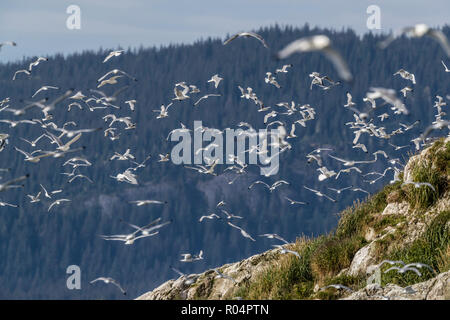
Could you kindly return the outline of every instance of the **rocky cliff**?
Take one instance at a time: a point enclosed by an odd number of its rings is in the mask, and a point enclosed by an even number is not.
[[[388,185],[378,193],[342,212],[335,232],[312,239],[300,237],[296,242],[283,247],[299,253],[300,258],[291,253],[275,249],[251,257],[242,261],[225,265],[217,269],[221,273],[233,278],[219,278],[217,272],[213,270],[168,281],[136,299],[355,299],[450,299],[450,137],[437,141],[416,155],[411,157],[401,173],[397,175],[399,180]],[[379,265],[384,260],[402,261],[406,263],[422,263],[428,266],[416,266],[416,270],[388,270],[392,267],[402,267],[401,263]],[[429,183],[433,187],[403,183],[408,181]],[[344,286],[339,288],[329,286],[337,284]]]

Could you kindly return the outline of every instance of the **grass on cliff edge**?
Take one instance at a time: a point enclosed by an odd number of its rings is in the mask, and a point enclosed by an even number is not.
[[[381,257],[384,259],[397,260],[401,260],[408,264],[409,263],[419,262],[427,264],[433,268],[438,274],[450,270],[450,211],[444,211],[438,214],[427,227],[426,231],[420,237],[407,247],[396,248],[391,253]],[[382,285],[389,283],[393,283],[404,287],[416,283],[425,281],[435,276],[433,273],[426,268],[419,269],[423,276],[418,276],[416,273],[409,271],[402,274],[394,270],[383,273],[392,266],[384,265],[382,268]]]
[[[400,202],[405,199],[414,208],[428,208],[448,189],[448,182],[444,177],[450,175],[450,142],[445,145],[442,138],[432,146],[428,161],[413,169],[413,180],[420,182],[429,182],[438,189],[436,194],[431,194],[427,188],[401,187],[402,181],[387,186],[363,203],[357,202],[351,207],[343,211],[337,227],[334,233],[313,239],[300,238],[291,249],[300,253],[301,259],[289,254],[281,257],[274,266],[264,271],[252,281],[241,286],[233,295],[247,299],[336,299],[341,295],[337,290],[331,289],[314,293],[314,287],[316,283],[322,286],[338,283],[357,289],[365,287],[365,278],[338,274],[341,270],[349,267],[355,253],[366,244],[365,234],[372,229],[377,233],[388,226],[395,226],[406,218],[398,215],[380,216],[388,202]],[[401,259],[407,262],[420,262],[430,264],[438,273],[450,270],[450,251],[448,226],[449,216],[448,211],[440,214],[430,225],[424,235],[407,248],[395,249],[387,258],[394,259]],[[414,274],[400,274],[391,272],[382,276],[383,283],[396,283],[404,286],[423,281],[433,276],[422,268],[423,276],[419,278]],[[388,238],[394,241],[402,234],[397,233]],[[386,253],[380,252],[380,258]]]
[[[430,148],[423,161],[415,165],[412,169],[412,180],[416,182],[428,182],[435,188],[436,192],[430,188],[425,186],[419,188],[415,188],[414,185],[406,185],[402,188],[406,191],[406,199],[413,208],[425,209],[431,206],[436,202],[438,198],[442,196],[448,188],[449,183],[448,178],[450,175],[450,141],[444,145],[444,140],[443,138],[436,141]]]
[[[314,287],[317,282],[321,286],[337,282],[357,289],[365,285],[360,277],[344,276],[337,276],[341,270],[349,267],[355,253],[368,242],[363,238],[368,229],[380,224],[387,225],[391,224],[388,220],[382,222],[376,216],[387,206],[387,198],[389,194],[400,188],[400,182],[386,187],[363,203],[357,202],[343,212],[335,232],[313,239],[301,238],[289,249],[297,251],[300,255],[301,259],[291,254],[281,255],[274,265],[261,273],[252,281],[241,286],[233,295],[248,299],[308,299],[312,298],[333,299],[340,295],[332,290],[321,291],[315,294]],[[394,219],[391,223],[398,222]]]

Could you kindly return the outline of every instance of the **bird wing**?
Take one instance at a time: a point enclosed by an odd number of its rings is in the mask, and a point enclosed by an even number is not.
[[[296,52],[301,52],[309,50],[311,47],[310,41],[308,39],[302,38],[289,43],[286,47],[285,47],[277,53],[277,58],[280,59],[284,59]]]
[[[232,41],[238,37],[239,37],[240,34],[238,33],[232,36],[223,43],[223,45],[225,45]]]
[[[246,32],[242,34],[242,35],[254,37],[255,38],[261,42],[265,48],[269,48],[267,44],[263,38],[259,35],[255,33],[251,32]]]
[[[450,45],[446,36],[442,31],[433,29],[429,31],[429,36],[433,38],[438,41],[446,53],[449,58],[450,56]]]
[[[341,54],[334,49],[330,47],[328,47],[323,50],[328,59],[329,58],[334,65],[335,69],[336,68],[339,75],[342,79],[348,82],[350,82],[354,79],[349,68],[346,62],[341,55]]]

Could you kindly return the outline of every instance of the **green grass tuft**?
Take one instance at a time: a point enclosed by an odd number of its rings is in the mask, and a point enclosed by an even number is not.
[[[428,226],[424,234],[406,248],[398,248],[388,255],[384,256],[384,259],[401,260],[407,263],[420,262],[430,265],[438,273],[449,271],[450,263],[444,259],[448,259],[448,253],[450,242],[450,232],[448,224],[450,220],[450,211],[444,211],[439,214]],[[394,270],[387,273],[382,274],[382,284],[393,283],[402,286],[406,286],[429,279],[434,277],[433,273],[427,269],[423,268],[419,270],[422,274],[421,278],[413,272],[408,272],[401,274]],[[383,272],[387,270],[390,266],[387,265],[382,267]]]

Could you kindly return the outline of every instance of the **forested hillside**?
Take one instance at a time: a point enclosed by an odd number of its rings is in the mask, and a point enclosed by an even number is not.
[[[336,31],[305,28],[265,28],[257,31],[271,47],[268,51],[255,39],[238,39],[223,47],[221,39],[205,39],[190,45],[175,45],[158,48],[129,49],[120,56],[102,63],[109,50],[52,56],[34,69],[31,77],[21,74],[12,82],[15,70],[26,68],[35,57],[28,57],[19,62],[0,65],[0,100],[10,96],[10,108],[22,108],[27,102],[49,97],[49,102],[70,88],[87,94],[98,85],[97,79],[113,68],[124,70],[139,80],[120,79],[121,83],[130,85],[115,102],[121,109],[94,110],[73,108],[68,112],[66,100],[52,111],[57,126],[74,119],[78,128],[108,128],[102,117],[109,113],[131,117],[136,126],[135,130],[124,130],[120,123],[120,139],[112,141],[104,136],[103,131],[83,134],[76,146],[87,146],[81,154],[93,164],[79,170],[95,183],[80,179],[69,184],[62,172],[71,172],[61,165],[68,159],[43,159],[37,163],[24,162],[24,158],[13,146],[30,152],[31,146],[19,137],[33,140],[44,132],[40,125],[21,124],[11,129],[7,123],[0,123],[0,133],[9,133],[9,142],[0,154],[0,168],[11,168],[10,172],[0,172],[3,181],[28,173],[29,177],[21,188],[0,193],[0,201],[17,204],[18,208],[0,207],[0,298],[118,299],[123,297],[115,287],[101,284],[90,285],[89,281],[100,276],[110,276],[119,281],[128,291],[127,297],[135,297],[172,278],[178,277],[168,266],[174,266],[186,273],[192,273],[241,259],[266,250],[274,243],[256,235],[274,232],[293,242],[300,235],[319,235],[329,232],[336,226],[338,212],[367,195],[362,192],[344,192],[338,195],[327,189],[353,185],[373,193],[392,180],[392,172],[372,185],[364,182],[362,176],[354,172],[319,182],[316,163],[308,164],[305,155],[319,146],[333,149],[323,156],[325,166],[338,172],[342,164],[325,155],[330,154],[347,159],[372,160],[371,153],[383,148],[391,158],[403,159],[406,154],[415,152],[412,141],[434,120],[433,102],[437,94],[445,98],[450,91],[448,76],[440,62],[447,59],[440,46],[430,38],[413,39],[401,38],[384,50],[377,49],[377,43],[382,37],[368,34],[360,38],[352,30]],[[251,100],[242,99],[238,86],[251,88],[266,105],[294,101],[298,104],[309,104],[316,109],[316,119],[307,122],[306,127],[297,126],[295,139],[291,139],[292,149],[281,154],[279,174],[269,178],[262,177],[257,166],[249,166],[249,173],[228,184],[234,176],[221,165],[217,167],[218,176],[203,175],[170,162],[158,162],[158,155],[170,152],[175,143],[166,140],[168,133],[182,123],[192,129],[194,120],[202,120],[204,126],[221,129],[235,128],[242,120],[262,129],[264,115]],[[398,128],[398,122],[409,124],[419,119],[421,123],[404,134],[393,137],[390,141],[362,135],[360,140],[369,150],[368,154],[352,147],[353,133],[344,123],[353,120],[353,113],[342,106],[347,102],[346,92],[351,92],[357,108],[363,110],[367,105],[362,101],[370,87],[384,87],[399,90],[412,83],[393,74],[401,68],[415,74],[417,83],[404,101],[411,114],[389,118],[384,125],[389,132]],[[347,61],[355,78],[352,84],[344,83],[325,91],[316,86],[310,90],[310,73],[315,71],[338,81],[338,77],[330,61],[318,53],[296,54],[283,61],[274,60],[273,54],[295,38],[320,33],[328,35]],[[121,234],[134,231],[119,219],[143,226],[158,217],[173,222],[153,237],[136,241],[133,245],[124,245],[118,241],[104,241],[99,235]],[[193,107],[194,99],[174,102],[167,118],[157,119],[154,110],[172,101],[174,84],[182,81],[199,86],[199,96],[208,93],[220,93],[221,97],[212,97]],[[139,163],[151,155],[146,167],[137,171],[139,184],[135,186],[110,178],[130,167],[129,161],[109,161],[115,151],[123,153],[129,147]],[[225,209],[244,218],[235,222],[256,238],[254,243],[220,220],[198,221],[201,216],[217,211],[216,205],[221,199],[227,203]],[[44,197],[37,203],[31,203],[26,195],[41,191],[39,183],[49,190],[63,189],[62,197],[72,200],[47,212],[51,200]],[[66,289],[66,267],[73,264],[79,265],[82,272],[82,290]],[[279,179],[287,180],[291,183],[272,192],[257,186],[248,191],[248,186],[258,178],[271,183]],[[289,72],[277,74],[280,90],[264,81],[265,75],[287,63],[294,64]],[[19,117],[4,111],[0,113],[0,119],[25,119],[42,118],[42,113],[34,108]],[[364,173],[371,171],[383,172],[388,162],[381,156],[376,163],[360,166]],[[179,262],[181,253],[196,253],[204,251],[204,259],[193,263]],[[138,207],[128,201],[146,199],[166,200],[168,204]],[[338,198],[336,203],[318,197],[304,188],[304,184]],[[216,90],[207,80],[215,73],[224,78]],[[43,85],[53,85],[61,88],[30,97]],[[286,198],[307,201],[309,205],[291,206]],[[136,109],[133,113],[123,101],[137,99]],[[46,140],[36,148],[46,150],[54,147]],[[109,95],[122,86],[102,87]],[[387,142],[410,147],[396,151]],[[388,105],[374,111],[378,115],[389,110]],[[450,29],[446,26],[443,31],[450,37]]]

